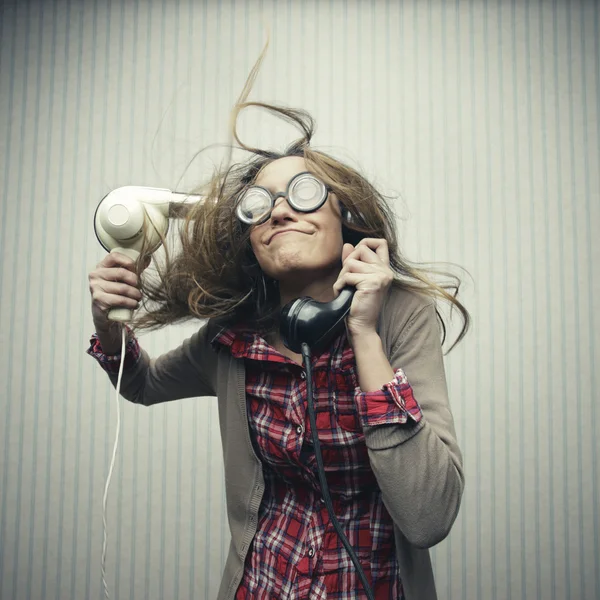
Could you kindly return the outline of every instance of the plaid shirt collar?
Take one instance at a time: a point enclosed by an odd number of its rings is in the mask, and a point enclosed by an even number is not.
[[[222,328],[214,337],[212,341],[213,345],[228,348],[234,358],[292,364],[297,366],[297,363],[286,357],[276,350],[258,333],[242,327],[233,327],[229,328]],[[312,367],[314,368],[326,365],[335,370],[345,370],[354,364],[354,355],[347,341],[347,335],[345,330],[336,337],[328,349],[323,350],[320,354],[312,357]]]

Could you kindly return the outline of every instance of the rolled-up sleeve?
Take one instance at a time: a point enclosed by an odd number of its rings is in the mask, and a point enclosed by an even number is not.
[[[404,424],[410,421],[417,423],[422,419],[422,413],[420,407],[415,399],[413,391],[403,370],[399,367],[395,372],[393,380],[387,383],[379,390],[371,392],[364,392],[357,386],[355,393],[355,402],[360,421],[363,427],[396,424]]]
[[[91,336],[87,352],[88,355],[92,356],[105,371],[112,374],[118,373],[121,361],[121,352],[110,354],[105,353],[96,332]],[[139,342],[130,329],[126,326],[128,336],[126,343],[124,363],[123,368],[127,369],[135,366],[139,359],[141,354]]]

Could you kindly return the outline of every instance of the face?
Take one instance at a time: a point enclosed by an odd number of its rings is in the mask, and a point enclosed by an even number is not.
[[[278,198],[270,216],[264,223],[254,226],[250,235],[250,241],[255,255],[263,271],[269,276],[282,282],[299,277],[320,277],[340,269],[343,243],[339,202],[330,191],[327,201],[316,212],[304,213],[295,211],[283,197]],[[264,187],[274,194],[286,191],[289,181],[297,174],[308,170],[303,157],[286,157],[269,163],[258,175],[254,184]]]

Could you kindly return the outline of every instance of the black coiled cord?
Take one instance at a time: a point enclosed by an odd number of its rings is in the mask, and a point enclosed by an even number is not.
[[[306,343],[302,343],[302,354],[304,366],[307,376],[307,399],[309,419],[312,432],[312,437],[316,461],[319,480],[326,507],[335,530],[355,566],[362,585],[369,600],[375,600],[374,596],[357,556],[343,532],[339,523],[335,515],[326,479],[318,436],[314,404],[313,387],[310,349]]]

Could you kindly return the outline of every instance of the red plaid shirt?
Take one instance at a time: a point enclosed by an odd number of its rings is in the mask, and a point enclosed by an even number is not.
[[[306,403],[306,381],[303,367],[283,356],[257,334],[227,330],[216,337],[214,343],[227,347],[233,356],[244,359],[246,367],[246,388],[249,426],[254,447],[262,462],[265,486],[256,533],[246,559],[244,574],[235,599],[309,598],[313,600],[348,600],[366,597],[352,562],[333,527],[321,496]],[[403,424],[409,419],[417,422],[423,417],[403,372],[398,369],[393,380],[375,392],[364,393],[359,389],[353,352],[344,333],[335,341],[330,350],[312,358],[316,419],[327,479],[336,515],[370,582],[377,600],[404,600],[395,552],[393,523],[383,503],[381,492],[370,466],[362,428],[384,424]],[[121,355],[105,355],[95,334],[88,351],[107,371],[117,372]],[[131,338],[127,344],[125,368],[136,363],[140,353],[137,339]]]
[[[303,367],[280,354],[258,334],[224,331],[215,340],[229,348],[232,355],[245,360],[248,415],[252,441],[264,467],[265,491],[259,512],[257,531],[246,560],[245,571],[235,599],[299,598],[347,600],[366,597],[356,571],[331,522],[321,495],[307,409],[305,373]],[[312,358],[316,419],[327,479],[336,515],[361,564],[378,600],[404,599],[395,553],[393,523],[382,501],[382,495],[370,466],[362,426],[420,421],[421,412],[403,372],[398,368],[394,380],[376,392],[364,393],[359,389],[353,352],[344,333],[329,350]]]

